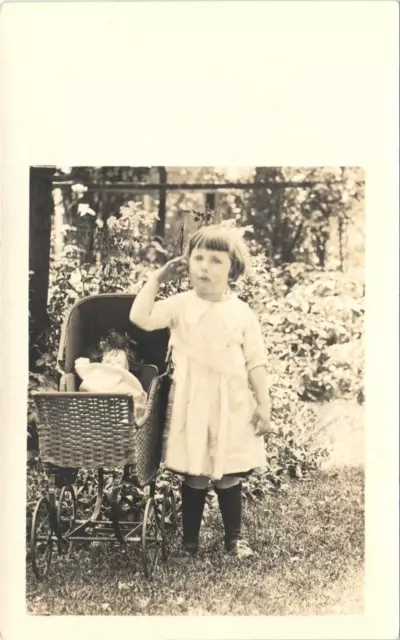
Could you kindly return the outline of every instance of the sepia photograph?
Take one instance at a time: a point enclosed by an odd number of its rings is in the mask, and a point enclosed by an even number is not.
[[[398,9],[390,0],[310,2],[306,0],[114,1],[16,1],[3,2],[0,14],[0,127],[1,349],[0,510],[0,638],[7,640],[109,640],[114,637],[144,640],[393,640],[399,629],[399,563],[398,240],[399,236],[398,105]]]
[[[31,166],[29,177],[29,372],[27,437],[26,528],[26,605],[29,616],[77,616],[272,616],[361,615],[364,610],[364,444],[365,178],[363,168],[351,166],[148,166]]]

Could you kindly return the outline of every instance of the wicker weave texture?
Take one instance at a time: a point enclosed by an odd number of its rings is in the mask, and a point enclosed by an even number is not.
[[[34,399],[37,411],[41,458],[45,462],[49,462],[60,467],[82,467],[86,468],[117,467],[127,464],[136,464],[136,430],[134,425],[133,400],[131,396],[122,394],[62,393],[36,393]]]
[[[138,429],[136,441],[137,451],[137,467],[136,471],[138,480],[141,486],[146,486],[155,477],[161,461],[162,453],[162,435],[164,428],[166,416],[166,408],[170,384],[170,378],[166,374],[153,379],[149,391],[146,418],[143,425]]]

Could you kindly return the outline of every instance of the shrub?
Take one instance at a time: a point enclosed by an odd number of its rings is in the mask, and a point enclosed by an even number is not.
[[[281,267],[268,269],[266,262],[260,256],[255,263],[255,275],[253,279],[241,280],[236,287],[237,294],[249,303],[259,316],[261,323],[267,351],[274,368],[290,382],[290,386],[302,400],[319,401],[328,401],[334,398],[357,396],[363,391],[363,341],[364,292],[362,284],[339,272],[327,272],[320,269],[312,270],[305,265],[295,263]]]
[[[318,445],[315,407],[311,401],[326,401],[338,396],[363,395],[363,286],[345,274],[307,267],[304,263],[294,263],[273,268],[263,254],[252,257],[253,277],[240,279],[232,289],[252,307],[259,317],[269,358],[269,373],[271,389],[274,433],[268,439],[266,468],[243,482],[244,495],[255,498],[267,491],[279,489],[287,479],[301,477],[317,469],[328,452]],[[37,362],[39,373],[30,375],[28,428],[33,432],[36,423],[31,395],[32,389],[56,388],[55,366],[61,325],[68,307],[79,298],[92,293],[140,290],[149,270],[157,267],[157,256],[148,249],[151,243],[150,232],[153,221],[132,203],[122,213],[121,218],[108,218],[107,229],[100,228],[95,243],[103,258],[93,265],[83,263],[83,251],[73,241],[64,248],[61,258],[52,264],[49,297],[50,330],[46,336],[42,359]],[[188,278],[169,284],[160,287],[160,297],[166,297],[189,288]],[[82,470],[77,484],[81,487],[94,482],[88,471]],[[197,215],[199,224],[208,224],[213,218]],[[171,249],[177,253],[181,252],[182,245]]]

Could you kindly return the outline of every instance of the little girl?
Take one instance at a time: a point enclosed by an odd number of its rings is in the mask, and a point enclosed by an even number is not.
[[[175,258],[153,273],[134,301],[129,320],[145,330],[170,329],[173,366],[172,411],[166,439],[165,463],[167,468],[184,476],[182,489],[183,542],[180,557],[194,557],[199,551],[199,534],[209,481],[214,482],[225,531],[225,550],[234,556],[247,557],[254,554],[248,543],[241,535],[241,477],[248,475],[252,470],[265,464],[264,434],[268,432],[270,421],[270,403],[262,335],[258,321],[248,305],[227,291],[229,281],[234,281],[247,271],[246,248],[237,230],[219,225],[200,228],[190,240],[186,258]],[[182,273],[187,264],[193,290],[155,302],[159,286]]]

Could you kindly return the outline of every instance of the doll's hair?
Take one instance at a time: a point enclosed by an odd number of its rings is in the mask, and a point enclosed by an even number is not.
[[[100,338],[99,342],[95,345],[89,348],[87,352],[87,357],[93,362],[101,362],[105,352],[110,351],[124,351],[127,357],[130,372],[138,369],[142,362],[139,358],[139,352],[138,345],[127,333],[123,334],[119,333],[112,328],[105,336]]]
[[[247,248],[240,232],[235,228],[222,225],[211,225],[204,226],[197,230],[190,239],[187,250],[187,257],[189,258],[194,249],[203,249],[228,252],[231,263],[231,269],[229,275],[230,279],[234,281],[243,275],[248,275],[250,270],[249,259]]]

